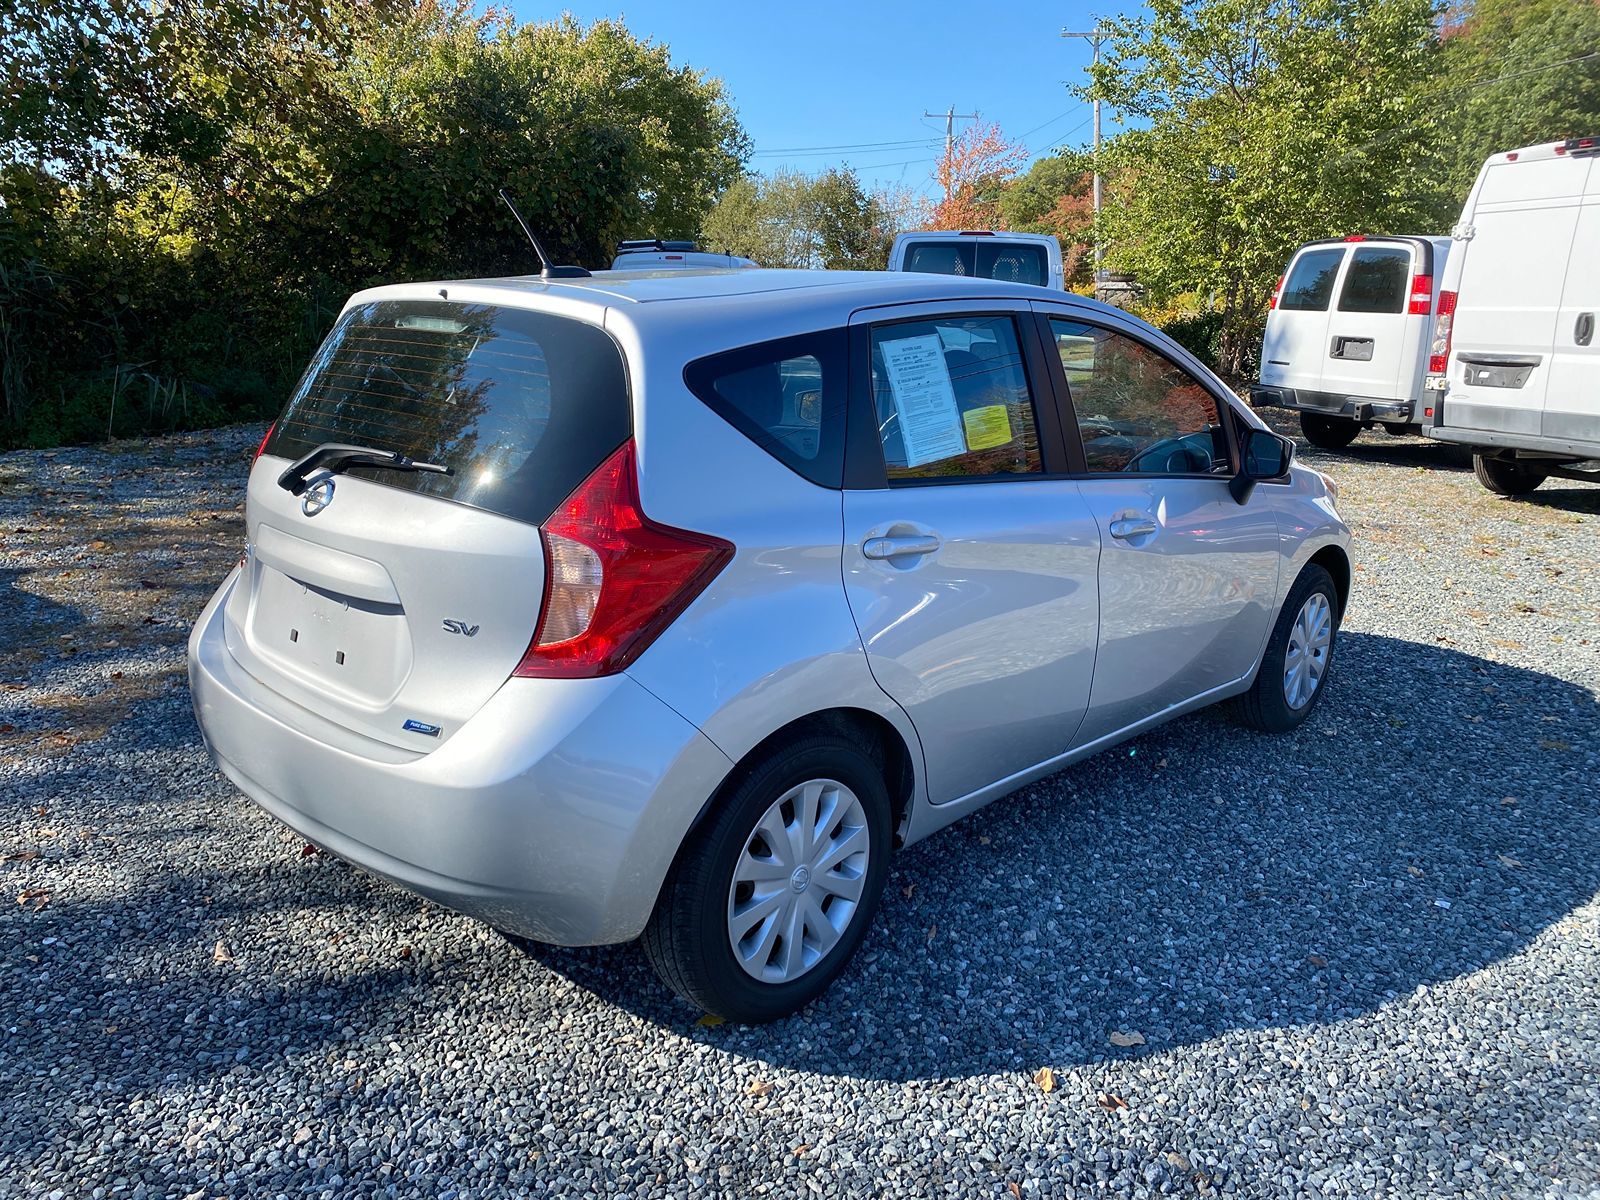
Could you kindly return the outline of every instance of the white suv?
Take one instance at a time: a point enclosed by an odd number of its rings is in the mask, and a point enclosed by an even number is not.
[[[1256,728],[1293,729],[1321,700],[1351,577],[1347,535],[1322,476],[1290,465],[1291,444],[1265,429],[1205,367],[1153,329],[1108,306],[1023,286],[931,275],[742,270],[550,280],[530,278],[386,286],[353,297],[264,442],[249,476],[245,554],[199,618],[188,648],[196,713],[220,769],[260,806],[332,853],[512,933],[566,945],[640,937],[664,979],[688,1000],[731,1019],[766,1020],[803,1006],[845,967],[875,911],[891,853],[1018,787],[1175,716],[1226,698]]]

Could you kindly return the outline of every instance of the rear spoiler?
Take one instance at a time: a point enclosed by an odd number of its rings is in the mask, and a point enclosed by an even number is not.
[[[1434,248],[1431,242],[1424,237],[1407,235],[1350,235],[1345,237],[1321,239],[1302,244],[1295,252],[1312,247],[1339,246],[1355,243],[1378,242],[1395,242],[1407,244],[1419,251],[1419,274],[1432,277],[1434,273]]]

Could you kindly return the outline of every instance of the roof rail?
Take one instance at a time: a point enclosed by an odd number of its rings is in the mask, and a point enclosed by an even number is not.
[[[620,241],[617,246],[617,253],[656,251],[697,252],[699,246],[691,240],[633,239]]]

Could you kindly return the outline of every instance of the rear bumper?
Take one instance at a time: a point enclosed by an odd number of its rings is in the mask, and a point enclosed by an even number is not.
[[[1250,387],[1250,400],[1253,407],[1277,407],[1357,420],[1361,422],[1416,423],[1414,401],[1383,399],[1313,391],[1273,385],[1255,384]]]
[[[202,614],[189,643],[189,675],[195,711],[210,754],[226,776],[260,807],[317,845],[369,871],[507,931],[561,945],[625,942],[642,931],[682,837],[732,764],[702,733],[626,675],[590,680],[510,680],[450,739],[431,753],[417,756],[355,735],[276,695],[242,669],[225,648],[220,603],[233,584],[231,576]]]
[[[1571,461],[1581,461],[1600,458],[1600,442],[1582,441],[1523,434],[1440,425],[1426,427],[1424,431],[1431,438],[1477,448],[1518,450],[1533,455],[1557,457]]]

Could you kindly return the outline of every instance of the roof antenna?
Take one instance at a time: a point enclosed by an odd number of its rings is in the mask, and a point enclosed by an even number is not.
[[[540,277],[546,280],[568,278],[580,278],[589,277],[591,272],[579,266],[553,264],[549,255],[520,212],[506,189],[502,188],[497,191],[500,198],[511,212],[530,243],[540,263]]]

